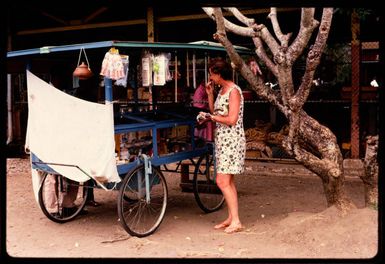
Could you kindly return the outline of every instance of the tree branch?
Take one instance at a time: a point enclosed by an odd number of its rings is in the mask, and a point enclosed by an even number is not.
[[[252,39],[256,48],[256,53],[258,57],[262,60],[274,75],[277,76],[278,73],[276,65],[273,62],[267,55],[263,46],[263,44],[260,37],[253,37]],[[256,27],[258,26],[254,19],[249,18],[245,16],[236,8],[231,7],[229,8],[223,8],[229,11],[242,23],[249,27]]]
[[[336,164],[330,160],[324,159],[326,158],[321,159],[317,157],[311,153],[302,148],[299,144],[295,144],[293,147],[293,151],[297,160],[297,161],[301,162],[304,166],[316,174],[320,176],[324,175],[333,176],[331,175],[336,175],[335,170],[336,172]],[[328,171],[328,173],[324,174],[325,171]]]
[[[288,47],[288,43],[292,34],[293,33],[289,33],[285,35],[282,33],[277,17],[277,9],[273,7],[270,12],[268,16],[268,17],[271,21],[275,34],[279,40],[281,44],[282,47]]]
[[[283,106],[278,97],[273,90],[269,87],[265,85],[260,77],[254,75],[250,69],[235,50],[232,45],[232,44],[225,36],[218,34],[214,34],[214,38],[220,42],[225,48],[231,60],[244,78],[248,81],[257,93],[260,98],[268,101],[277,107],[283,113],[287,112],[287,108]]]
[[[258,34],[253,30],[255,29],[248,27],[242,27],[230,22],[227,19],[223,18],[224,22],[224,26],[226,30],[238,35],[246,37],[254,37]],[[215,20],[214,9],[215,8],[209,7],[202,7],[202,8],[206,13],[208,16],[214,20]]]
[[[226,34],[223,34],[223,30],[225,26],[225,22],[220,8],[215,8],[215,18],[217,26],[217,33],[214,34],[214,39],[218,40],[223,46],[226,50],[231,60],[244,78],[250,83],[260,97],[267,100],[278,108],[280,111],[285,112],[288,110],[282,105],[277,96],[272,89],[268,89],[264,84],[261,78],[257,76],[255,76],[238,53],[237,53],[232,44],[227,38]]]
[[[319,22],[314,19],[314,15],[315,9],[313,8],[303,8],[301,14],[301,23],[299,32],[296,38],[293,42],[289,47],[287,51],[287,53],[288,63],[292,65],[296,60],[302,53],[310,38],[314,29],[318,26]]]
[[[265,48],[264,50],[263,44],[260,38],[258,37],[257,37],[252,38],[252,39],[256,48],[255,53],[256,51],[257,56],[264,62],[269,69],[274,75],[276,78],[278,75],[278,71],[277,67],[274,62],[270,59],[266,53]]]
[[[269,48],[272,52],[274,55],[277,51],[278,53],[279,46],[278,44],[267,28],[263,25],[259,25],[255,24],[249,27],[242,27],[235,24],[231,22],[224,18],[224,22],[226,30],[235,34],[242,36],[254,38],[255,37],[261,37],[265,43],[269,46]],[[202,7],[202,8],[211,19],[215,20],[215,19],[212,7]],[[240,16],[240,12],[236,14],[238,15],[236,16]],[[234,11],[235,7],[234,9],[230,9]],[[242,19],[246,19],[246,17]]]
[[[309,52],[307,57],[306,68],[301,84],[295,95],[291,100],[290,105],[295,109],[301,109],[305,102],[306,102],[309,95],[315,71],[319,64],[321,56],[327,41],[333,15],[333,8],[324,8],[323,11],[322,18],[318,33],[316,38],[315,43],[311,48]]]
[[[249,18],[245,16],[236,8],[232,7],[227,7],[229,8],[224,7],[224,9],[232,13],[240,22],[249,27],[255,24],[255,20],[251,18]]]
[[[217,26],[217,30],[216,34],[218,34],[222,35],[226,37],[226,31],[224,18],[222,13],[221,8],[213,8],[213,12],[216,22]]]

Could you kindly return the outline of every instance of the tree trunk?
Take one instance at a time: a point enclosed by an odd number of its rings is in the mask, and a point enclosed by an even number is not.
[[[366,150],[364,162],[364,171],[365,171],[364,175],[360,176],[364,184],[365,196],[365,205],[368,206],[378,207],[378,164],[377,160],[378,140],[378,136],[368,136],[366,144]]]
[[[343,211],[350,209],[355,207],[349,199],[345,196],[344,189],[344,177],[342,161],[343,162],[342,154],[336,140],[336,136],[327,128],[311,117],[303,110],[300,113],[300,120],[298,132],[299,141],[294,150],[295,154],[295,158],[311,171],[321,178],[328,207],[334,205]]]

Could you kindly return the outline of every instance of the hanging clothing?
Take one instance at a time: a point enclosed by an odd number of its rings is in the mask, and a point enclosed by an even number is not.
[[[127,87],[127,82],[129,70],[129,56],[127,55],[121,55],[120,54],[123,65],[124,76],[121,78],[116,80],[115,85],[120,86]]]
[[[118,52],[110,52],[110,51],[106,53],[102,62],[102,65],[100,75],[107,77],[113,80],[117,80],[122,78],[125,77],[124,67],[121,56],[120,56]]]

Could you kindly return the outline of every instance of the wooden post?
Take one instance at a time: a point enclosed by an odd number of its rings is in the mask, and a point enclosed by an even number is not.
[[[190,182],[189,175],[189,164],[183,163],[182,161],[181,166],[181,181],[182,183],[186,183]]]
[[[148,8],[147,6],[147,36],[148,40],[146,41],[153,43],[155,38],[154,37],[154,20],[153,7],[149,6]]]
[[[175,88],[174,86],[175,94],[175,103],[179,102],[178,101],[178,60],[177,51],[175,51],[175,77],[174,75],[175,81]]]
[[[182,192],[192,192],[193,190],[192,180],[190,178],[190,174],[189,170],[190,170],[189,164],[185,163],[182,162],[181,165],[181,172],[180,170],[181,181],[179,185],[180,185]]]
[[[351,106],[351,158],[359,158],[360,137],[359,139],[360,131],[359,109],[360,91],[360,42],[359,38],[360,32],[360,23],[358,15],[354,10],[351,16],[352,43],[351,44],[351,52],[352,60],[351,58],[352,68],[352,73]]]

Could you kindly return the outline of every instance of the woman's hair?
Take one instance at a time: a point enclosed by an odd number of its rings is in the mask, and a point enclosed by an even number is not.
[[[233,70],[230,64],[224,59],[220,57],[216,58],[214,58],[210,60],[209,67],[212,73],[218,74],[225,80],[232,80],[233,72]]]

